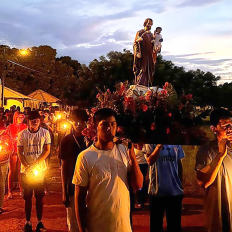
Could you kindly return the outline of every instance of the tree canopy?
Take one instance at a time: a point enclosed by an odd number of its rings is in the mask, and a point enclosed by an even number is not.
[[[56,49],[46,45],[42,45],[38,47],[33,47],[27,50],[27,55],[22,55],[19,49],[15,48],[11,48],[5,45],[0,45],[0,74],[4,69],[4,62],[6,71],[5,85],[12,89],[27,95],[36,90],[41,89],[61,99],[66,104],[88,106],[92,105],[96,98],[97,88],[104,90],[108,89],[113,90],[116,83],[127,81],[132,85],[134,80],[134,75],[132,70],[133,66],[133,54],[128,50],[124,49],[122,52],[114,51],[109,52],[106,56],[100,56],[89,63],[89,65],[82,64],[68,56],[56,58]],[[217,82],[221,78],[209,72],[204,72],[198,69],[196,70],[185,71],[184,67],[177,67],[172,61],[164,60],[160,54],[156,63],[153,86],[163,86],[165,82],[171,83],[174,87],[178,95],[185,94],[193,94],[193,104],[201,106],[209,105],[216,106],[220,106],[232,108],[232,104],[230,100],[232,96],[232,83],[227,83],[217,86]]]

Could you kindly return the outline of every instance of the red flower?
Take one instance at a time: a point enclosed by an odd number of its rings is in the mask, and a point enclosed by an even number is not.
[[[168,81],[167,83],[166,81],[163,87],[165,89],[167,89],[169,85]]]
[[[180,111],[184,106],[182,103],[181,103],[178,107]]]
[[[155,123],[152,123],[151,125],[151,129],[152,131],[156,129],[156,127]]]
[[[91,112],[94,113],[98,110],[95,108],[91,108]]]
[[[187,96],[186,94],[186,98],[188,101],[191,100],[193,95],[192,94],[188,94]]]
[[[130,97],[125,97],[125,101],[133,102],[134,100],[132,96],[128,96]]]
[[[166,95],[168,94],[168,91],[166,89],[162,89],[164,90],[161,90],[161,94]]]
[[[140,95],[139,100],[144,101],[145,99],[145,97],[141,96]]]
[[[134,97],[125,97],[124,100],[123,105],[124,103],[124,108],[127,110],[132,110],[130,111],[135,112],[135,102],[133,98]]]
[[[151,90],[150,92],[149,90],[146,94],[145,99],[147,102],[150,102],[152,94]]]
[[[124,127],[120,126],[117,127],[117,132],[120,133],[122,133],[123,135],[124,131]]]
[[[166,130],[167,135],[168,134],[170,133],[170,129],[168,127]]]
[[[146,112],[148,110],[148,106],[144,104],[142,104],[141,107],[144,112]]]
[[[170,113],[169,112],[168,117],[172,117],[172,114]]]
[[[97,133],[96,129],[95,129],[93,124],[88,124],[87,128],[85,128],[82,132],[82,134],[88,138],[88,139],[93,140],[94,138],[97,134]]]
[[[119,91],[118,92],[119,95],[121,96],[123,93],[125,89],[125,86],[123,85],[121,85],[121,87]]]

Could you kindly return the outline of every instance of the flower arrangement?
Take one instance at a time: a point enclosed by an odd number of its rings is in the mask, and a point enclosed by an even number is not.
[[[118,128],[117,132],[119,136],[130,138],[133,142],[177,144],[187,145],[191,144],[196,145],[206,141],[207,139],[206,135],[199,125],[196,124],[197,115],[194,107],[191,103],[192,98],[192,94],[178,96],[175,90],[171,84],[166,82],[163,87],[154,89],[150,88],[145,91],[141,91],[138,89],[131,89],[127,82],[116,84],[116,89],[113,93],[108,89],[104,92],[99,89],[96,98],[97,100],[95,106],[91,108],[89,113],[90,117],[87,128],[82,133],[91,140],[94,140],[96,135],[96,131],[93,125],[92,117],[95,111],[101,108],[111,108],[115,110],[118,116],[117,120],[118,124]]]

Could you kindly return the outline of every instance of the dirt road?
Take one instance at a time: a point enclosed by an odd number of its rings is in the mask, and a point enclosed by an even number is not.
[[[46,228],[48,232],[58,232],[67,231],[66,222],[66,212],[65,208],[62,203],[61,198],[61,181],[60,176],[59,161],[55,154],[51,158],[51,164],[48,179],[48,186],[50,191],[50,195],[44,197],[44,208],[43,221]],[[22,231],[25,222],[24,205],[24,201],[18,192],[14,192],[14,198],[10,200],[4,200],[4,210],[7,210],[0,217],[0,232],[11,232]],[[183,232],[204,232],[203,200],[201,198],[188,197],[184,199],[183,203],[184,207],[182,220],[182,224]],[[145,210],[136,210],[133,214],[133,228],[134,232],[149,232],[149,210],[147,209]],[[35,211],[35,199],[33,199],[32,220],[33,226],[34,231],[37,223]]]

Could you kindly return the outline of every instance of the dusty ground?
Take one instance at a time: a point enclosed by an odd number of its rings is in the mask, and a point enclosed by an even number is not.
[[[59,161],[55,154],[51,158],[51,163],[50,174],[48,177],[48,184],[51,194],[44,197],[44,208],[43,221],[45,226],[49,232],[58,232],[67,231],[66,222],[66,211],[61,201],[61,181],[60,176]],[[25,221],[24,206],[24,202],[22,198],[19,194],[19,192],[14,192],[14,198],[10,200],[4,200],[4,209],[7,211],[0,216],[0,232],[11,232],[22,231]],[[182,224],[183,232],[203,232],[204,230],[203,201],[200,197],[185,197],[183,203],[184,207],[182,220]],[[149,232],[149,209],[145,210],[136,210],[133,215],[133,226],[134,232]],[[32,213],[32,217],[33,229],[35,230],[36,222],[37,224],[34,203],[33,205]]]

